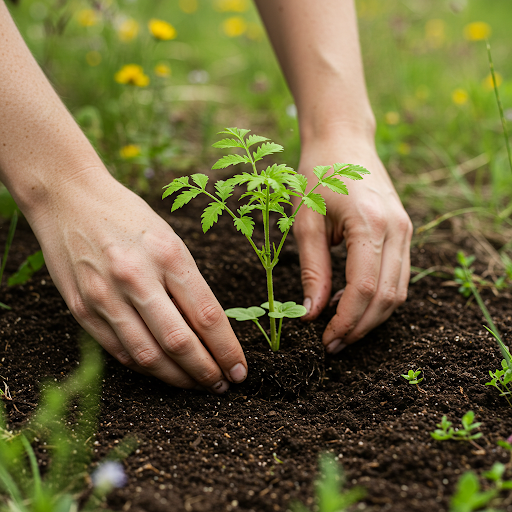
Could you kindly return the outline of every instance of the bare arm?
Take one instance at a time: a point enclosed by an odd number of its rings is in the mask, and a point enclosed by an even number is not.
[[[113,179],[50,85],[22,40],[3,1],[0,3],[0,178],[10,191],[31,225],[42,247],[49,272],[78,322],[121,362],[138,371],[158,377],[168,384],[190,388],[200,385],[221,393],[227,389],[228,381],[239,382],[245,378],[247,365],[241,348],[222,309],[199,272],[188,250],[169,226],[141,199]],[[174,298],[195,330],[190,328],[168,295]],[[204,340],[212,355],[200,341],[198,335]]]
[[[317,2],[306,0],[255,0],[297,105],[302,148],[299,172],[311,177],[313,166],[344,162],[361,164],[372,172],[361,182],[348,182],[349,197],[340,197],[328,191],[323,193],[327,204],[327,219],[305,208],[298,216],[293,230],[299,247],[304,295],[304,304],[310,312],[304,319],[314,319],[328,302],[331,291],[331,263],[329,247],[345,238],[348,251],[346,270],[347,284],[337,308],[337,312],[324,332],[323,342],[329,352],[336,352],[365,335],[386,319],[406,299],[409,276],[409,251],[412,225],[376,152],[374,142],[375,120],[367,95],[358,36],[356,12],[353,0],[324,0]]]

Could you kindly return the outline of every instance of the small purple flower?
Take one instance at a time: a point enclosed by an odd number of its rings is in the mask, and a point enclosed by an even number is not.
[[[511,435],[507,438],[506,442],[510,444],[512,444],[512,435]]]
[[[120,488],[127,484],[127,478],[124,472],[124,469],[121,463],[116,461],[106,461],[98,466],[91,476],[94,487],[105,488]]]

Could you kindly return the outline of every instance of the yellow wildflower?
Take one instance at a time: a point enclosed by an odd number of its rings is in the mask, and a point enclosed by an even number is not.
[[[490,36],[492,31],[490,25],[484,22],[472,22],[464,27],[464,36],[467,40],[472,41],[476,41],[488,39]]]
[[[466,104],[469,98],[467,91],[461,88],[460,88],[453,90],[452,97],[452,101],[457,105],[462,105]]]
[[[440,48],[443,44],[446,38],[445,29],[445,22],[440,19],[431,19],[426,22],[425,27],[425,37],[429,45],[433,48]]]
[[[385,114],[385,120],[386,124],[391,125],[397,125],[400,121],[400,116],[398,112],[394,111],[390,111]]]
[[[248,0],[216,0],[214,6],[217,11],[222,12],[246,12],[249,8],[249,4]]]
[[[136,157],[140,155],[141,151],[139,146],[134,144],[128,144],[130,145],[123,146],[120,150],[120,156],[124,159],[131,159]]]
[[[169,65],[165,63],[160,63],[155,66],[154,71],[155,74],[160,77],[166,77],[171,75],[171,69]]]
[[[97,51],[89,51],[85,56],[87,64],[92,67],[98,66],[102,62],[102,58],[101,54]]]
[[[124,42],[128,42],[136,38],[138,34],[140,29],[140,24],[135,20],[130,18],[123,21],[119,26],[117,30],[118,36],[120,40]]]
[[[149,30],[151,34],[155,39],[165,41],[174,39],[177,35],[176,29],[169,23],[163,20],[151,19],[148,24]]]
[[[402,155],[408,155],[411,151],[411,145],[405,142],[401,142],[398,146],[398,153]]]
[[[86,27],[90,27],[96,25],[99,21],[99,15],[95,10],[91,9],[84,9],[77,12],[77,17],[78,23],[82,26]]]
[[[148,76],[144,74],[143,68],[141,66],[134,64],[130,64],[123,66],[115,75],[115,79],[117,83],[124,84],[129,84],[134,85],[140,87],[146,87],[149,83],[150,80]]]
[[[493,79],[491,74],[490,74],[484,79],[483,84],[484,88],[488,90],[493,90],[494,88],[494,84]],[[503,78],[500,73],[495,72],[496,86],[498,87],[502,84],[503,80]]]
[[[179,0],[179,6],[182,11],[188,14],[191,14],[197,11],[198,7],[198,3],[197,0]]]
[[[234,16],[225,20],[222,25],[222,29],[227,36],[232,38],[240,36],[245,33],[248,27],[246,22],[243,17],[238,16]]]

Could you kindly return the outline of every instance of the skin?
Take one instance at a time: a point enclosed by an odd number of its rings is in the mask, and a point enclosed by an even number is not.
[[[50,275],[75,318],[107,351],[128,367],[177,387],[206,389],[222,394],[232,382],[242,382],[247,374],[247,364],[242,350],[221,307],[198,270],[188,250],[172,229],[141,199],[113,179],[52,88],[28,50],[2,1],[0,7],[0,176],[28,220],[42,248]],[[373,145],[374,121],[366,93],[358,41],[353,2],[324,0],[325,8],[315,10],[308,0],[261,0],[257,2],[298,107],[301,130],[302,150],[299,171],[310,177],[314,165],[343,161],[361,163],[373,173],[361,182],[348,184],[350,196],[340,198],[326,193],[328,219],[304,209],[297,218],[294,231],[300,251],[307,321],[316,317],[329,300],[331,288],[331,265],[328,247],[346,238],[348,250],[346,290],[322,340],[331,353],[358,339],[387,318],[406,297],[409,272],[409,244],[412,228]]]

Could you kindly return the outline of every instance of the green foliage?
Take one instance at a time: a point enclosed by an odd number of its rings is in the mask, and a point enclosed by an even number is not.
[[[478,478],[473,471],[468,471],[463,474],[458,481],[456,491],[451,500],[450,505],[450,512],[470,512],[478,510],[489,504],[490,501],[498,495],[498,490],[494,489],[482,492]],[[487,512],[491,512],[491,510],[487,510]]]
[[[423,377],[422,377],[418,379],[419,375],[421,374],[421,370],[414,371],[409,369],[408,374],[402,374],[401,376],[409,382],[409,384],[418,384],[423,381]]]
[[[443,415],[441,423],[437,425],[438,429],[431,433],[431,436],[438,441],[452,440],[461,441],[470,441],[482,437],[482,433],[480,432],[472,434],[471,431],[480,427],[481,423],[474,423],[475,416],[473,411],[468,411],[461,419],[462,428],[458,429],[454,429],[452,426],[452,422],[448,421],[447,417]]]
[[[39,270],[44,266],[45,262],[43,254],[41,250],[40,250],[35,253],[27,257],[27,258],[20,266],[16,273],[9,277],[8,282],[8,286],[20,285],[25,284],[32,277],[35,272]]]
[[[7,260],[10,249],[14,236],[16,228],[18,217],[17,209],[15,209],[12,215],[10,224],[5,245],[3,257],[0,264],[0,290],[1,288],[3,275],[4,273]],[[12,308],[0,301],[0,308],[9,310]]]
[[[320,476],[315,483],[316,497],[316,510],[319,512],[344,512],[352,505],[357,503],[365,496],[366,492],[363,488],[357,487],[347,491],[341,490],[345,484],[345,480],[341,466],[335,460],[333,454],[325,453],[320,456],[319,460]],[[293,512],[308,512],[307,507],[300,503],[296,503],[291,506]]]
[[[205,174],[194,174],[189,177],[177,178],[164,187],[162,199],[180,191],[172,205],[171,212],[182,207],[202,192],[212,200],[202,213],[201,220],[202,228],[205,233],[216,223],[221,215],[226,212],[232,217],[235,228],[245,235],[261,262],[267,274],[268,301],[262,307],[268,309],[270,322],[270,338],[257,319],[265,312],[259,307],[242,308],[233,308],[226,311],[227,316],[240,321],[252,320],[257,325],[274,351],[279,349],[282,324],[283,318],[297,318],[306,314],[306,309],[294,302],[279,302],[274,299],[272,272],[277,263],[284,243],[299,210],[303,205],[322,215],[326,215],[326,206],[323,197],[314,191],[321,185],[337,193],[348,194],[347,189],[340,177],[358,180],[370,172],[358,165],[336,163],[332,166],[316,166],[313,171],[318,181],[307,193],[308,183],[307,178],[284,164],[273,164],[258,172],[255,164],[266,156],[284,151],[283,147],[262,136],[248,135],[251,130],[235,128],[227,128],[219,133],[231,136],[214,143],[213,147],[224,149],[243,149],[245,154],[232,154],[221,157],[211,169],[223,169],[232,165],[246,163],[251,165],[253,171],[237,174],[225,181],[220,180],[215,183],[215,189],[213,193],[207,190],[208,178]],[[256,211],[262,212],[265,243],[260,250],[252,239],[255,224],[252,214]],[[247,201],[234,212],[226,202],[233,194],[236,185],[246,187],[246,192],[240,197]],[[277,226],[283,235],[278,245],[270,242],[270,212],[278,213]],[[299,203],[290,216],[285,212],[284,205],[292,205],[290,201],[292,195],[300,199]],[[248,148],[260,144],[253,152]],[[279,327],[275,325],[279,318]]]

